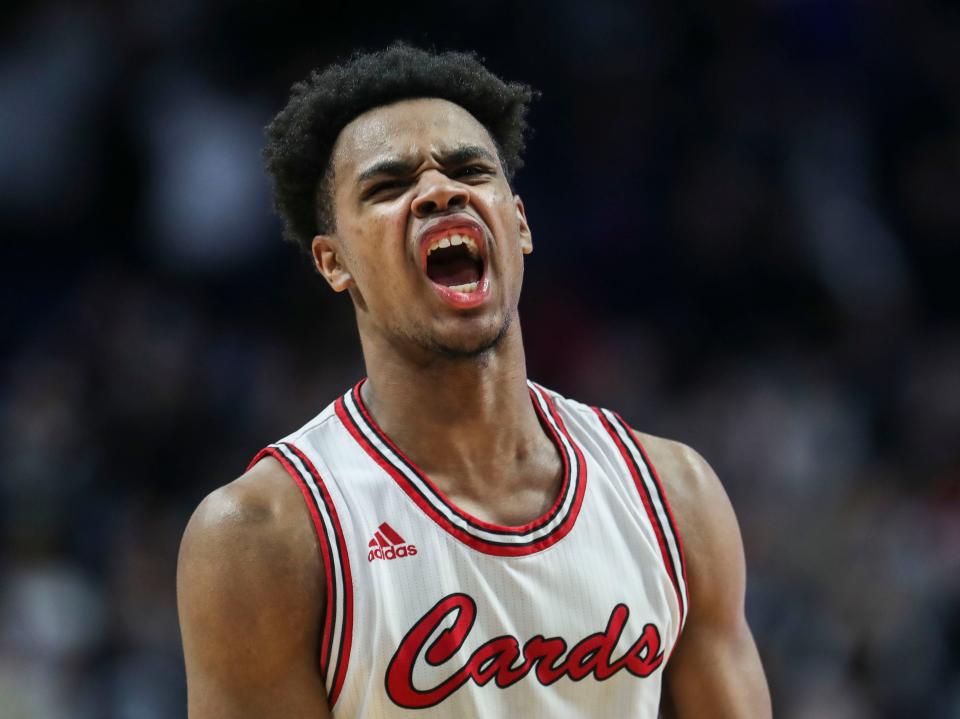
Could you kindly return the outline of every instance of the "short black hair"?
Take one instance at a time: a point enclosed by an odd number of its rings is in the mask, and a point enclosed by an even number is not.
[[[267,144],[262,153],[268,173],[272,176],[274,205],[285,223],[284,236],[309,251],[313,236],[334,230],[331,154],[340,132],[349,122],[370,109],[413,98],[441,98],[463,107],[487,129],[496,145],[508,182],[523,165],[522,156],[528,134],[527,115],[529,104],[539,94],[528,85],[505,81],[489,71],[475,53],[426,51],[399,41],[377,52],[356,52],[345,62],[312,72],[306,80],[294,83],[288,103],[266,127]]]

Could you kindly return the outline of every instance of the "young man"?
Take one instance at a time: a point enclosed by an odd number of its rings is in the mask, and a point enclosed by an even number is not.
[[[378,53],[359,55],[295,85],[288,105],[270,125],[265,155],[288,236],[308,247],[318,271],[336,292],[348,292],[355,309],[368,376],[298,431],[260,453],[243,476],[206,497],[185,529],[177,584],[192,719],[324,717],[657,717],[768,717],[771,711],[765,679],[744,615],[745,563],[734,513],[717,478],[697,453],[678,443],[634,432],[613,412],[584,406],[527,381],[517,308],[525,261],[534,244],[522,201],[511,191],[510,177],[519,168],[530,88],[498,80],[470,54],[432,54],[398,44]]]

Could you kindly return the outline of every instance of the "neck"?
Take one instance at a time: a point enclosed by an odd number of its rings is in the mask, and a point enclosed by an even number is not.
[[[428,474],[454,475],[469,483],[471,477],[482,477],[485,484],[505,475],[505,469],[524,462],[547,441],[529,397],[522,339],[518,321],[515,317],[505,336],[497,346],[475,357],[455,358],[433,355],[426,361],[414,361],[378,337],[362,337],[368,379],[362,390],[364,401],[383,430]]]

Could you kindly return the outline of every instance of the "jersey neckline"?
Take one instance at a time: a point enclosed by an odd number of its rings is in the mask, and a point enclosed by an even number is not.
[[[336,401],[335,412],[350,434],[378,466],[382,468],[420,509],[456,539],[480,552],[504,556],[521,556],[535,553],[555,544],[572,529],[582,505],[587,479],[586,466],[582,452],[567,430],[552,399],[542,387],[528,381],[531,400],[540,420],[561,456],[563,467],[563,481],[557,497],[545,514],[523,525],[508,526],[491,523],[476,517],[455,505],[405,453],[399,449],[374,420],[362,399],[361,390],[365,377]]]

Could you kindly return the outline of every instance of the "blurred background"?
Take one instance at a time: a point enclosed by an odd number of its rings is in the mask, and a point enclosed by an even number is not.
[[[521,307],[531,377],[577,399],[618,409],[635,427],[688,442],[706,456],[723,479],[741,520],[749,566],[748,610],[780,718],[960,717],[960,139],[960,14],[956,3],[751,0],[701,4],[675,0],[317,4],[183,0],[73,3],[45,1],[5,3],[0,46],[0,244],[3,332],[0,363],[0,718],[147,719],[185,716],[185,692],[173,587],[177,546],[188,516],[205,493],[239,475],[258,448],[298,427],[363,374],[350,304],[327,290],[294,247],[282,242],[259,158],[263,127],[309,69],[397,37],[443,49],[476,49],[494,71],[542,89],[525,169],[516,180],[536,236]]]

